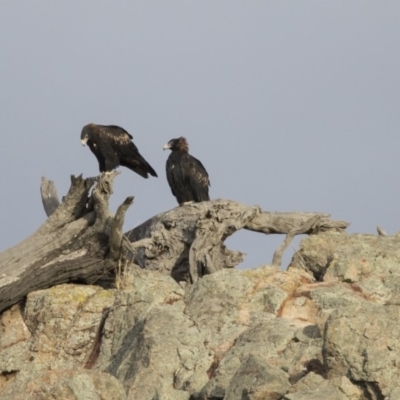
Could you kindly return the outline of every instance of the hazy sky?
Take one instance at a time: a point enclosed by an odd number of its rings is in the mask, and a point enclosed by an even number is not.
[[[98,163],[88,148],[80,145],[80,129],[89,122],[120,125],[131,133],[141,153],[158,173],[159,178],[144,179],[124,168],[116,179],[111,204],[112,211],[129,195],[135,195],[135,204],[128,210],[124,228],[128,230],[158,213],[177,206],[165,178],[165,162],[168,154],[161,149],[169,139],[184,135],[188,139],[191,153],[202,161],[211,176],[211,198],[227,198],[270,211],[308,211],[329,212],[333,218],[351,221],[349,232],[374,233],[379,224],[390,234],[400,231],[400,134],[400,1],[140,1],[62,1],[0,1],[0,117],[1,168],[0,251],[14,245],[35,231],[45,220],[39,189],[42,175],[55,181],[60,197],[68,191],[71,174],[93,176],[98,173]],[[230,248],[249,253],[241,267],[254,267],[271,261],[273,251],[284,238],[240,231],[226,242]],[[286,265],[293,252],[292,248],[287,250]]]

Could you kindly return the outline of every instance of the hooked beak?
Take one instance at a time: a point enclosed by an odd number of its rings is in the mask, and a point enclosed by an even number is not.
[[[170,143],[168,143],[164,145],[163,150],[166,150],[171,148],[172,147],[168,144]]]
[[[84,146],[85,146],[88,140],[88,138],[85,138],[81,140],[81,144]]]

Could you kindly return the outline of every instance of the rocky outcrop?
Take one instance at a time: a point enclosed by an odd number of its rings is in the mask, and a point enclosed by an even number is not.
[[[6,310],[0,317],[0,399],[109,399],[208,400],[227,399],[343,400],[382,399],[394,400],[400,398],[400,341],[397,326],[400,316],[398,301],[400,290],[400,239],[396,237],[336,234],[310,235],[303,240],[287,271],[268,266],[246,271],[227,269],[203,277],[191,286],[182,287],[173,279],[156,271],[148,271],[129,266],[120,289],[104,289],[98,286],[65,284],[29,293],[25,301]]]

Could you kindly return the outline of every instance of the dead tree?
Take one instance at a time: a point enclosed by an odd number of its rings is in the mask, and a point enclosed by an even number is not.
[[[126,198],[114,217],[109,211],[108,202],[116,172],[95,178],[72,177],[70,190],[60,203],[54,186],[51,181],[43,180],[41,189],[43,203],[48,219],[35,233],[15,246],[0,254],[0,311],[21,300],[29,292],[67,282],[98,283],[113,279],[112,272],[118,263],[125,259],[133,262],[142,268],[158,271],[171,276],[178,281],[194,282],[203,275],[213,273],[224,268],[233,268],[243,260],[243,252],[228,250],[224,244],[225,239],[241,228],[268,234],[286,234],[286,239],[274,255],[273,264],[280,265],[283,252],[296,234],[315,234],[321,231],[332,230],[343,231],[349,224],[342,221],[331,221],[328,214],[314,213],[275,213],[263,212],[258,206],[248,206],[228,200],[217,200],[178,207],[153,217],[138,227],[123,235],[122,230],[125,213],[133,201],[133,197]]]
[[[126,234],[132,243],[144,238],[151,238],[151,244],[138,250],[135,259],[136,264],[143,268],[159,271],[170,275],[178,281],[189,281],[194,282],[200,277],[206,274],[210,274],[224,268],[232,268],[244,260],[244,254],[239,251],[232,251],[226,248],[224,241],[236,231],[243,228],[249,230],[266,234],[285,234],[286,238],[273,256],[272,265],[280,266],[284,250],[288,247],[295,235],[304,234],[316,234],[327,230],[344,231],[349,224],[343,221],[333,221],[329,219],[329,214],[293,212],[292,213],[264,212],[257,206],[248,206],[229,200],[218,199],[213,201],[198,203],[177,207],[165,213],[160,214],[150,219]]]
[[[110,237],[109,232],[114,219],[108,208],[108,199],[112,192],[113,181],[116,173],[102,175],[96,178],[71,177],[71,186],[68,193],[60,204],[57,197],[57,193],[52,182],[43,179],[41,189],[43,202],[48,219],[35,233],[15,246],[8,249],[0,254],[0,311],[24,298],[26,294],[34,290],[42,289],[62,283],[74,281],[92,283],[106,276],[110,266],[110,261],[108,257]]]

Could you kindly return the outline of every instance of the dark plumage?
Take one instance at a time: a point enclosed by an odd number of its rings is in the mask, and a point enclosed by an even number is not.
[[[128,168],[145,178],[148,178],[148,174],[157,177],[157,174],[147,161],[142,157],[134,143],[132,141],[133,137],[125,130],[118,126],[112,125],[104,126],[91,123],[83,127],[81,135],[81,141],[84,146],[87,143],[90,149],[96,157],[99,163],[100,172],[109,172],[116,168],[120,165]]]
[[[170,140],[164,147],[164,150],[169,149],[172,151],[167,160],[166,165],[166,169],[167,179],[173,194],[176,198],[179,204],[190,202],[200,202],[209,200],[209,196],[208,191],[210,184],[208,173],[201,162],[189,154],[188,143],[184,137]]]

